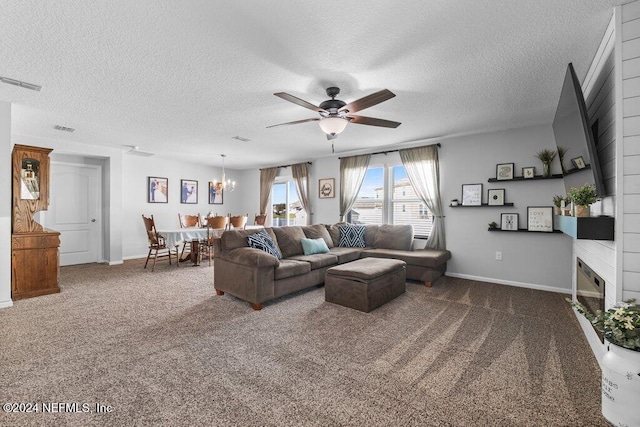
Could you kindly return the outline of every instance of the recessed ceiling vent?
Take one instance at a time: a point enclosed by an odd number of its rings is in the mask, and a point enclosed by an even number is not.
[[[56,125],[53,127],[57,130],[67,132],[73,132],[76,130],[73,128],[57,125]]]
[[[252,141],[250,139],[239,136],[233,136],[232,139],[234,139],[244,142],[248,142]]]
[[[5,77],[0,76],[0,82],[1,82],[28,89],[38,91],[40,91],[42,87],[39,85],[29,83]]]

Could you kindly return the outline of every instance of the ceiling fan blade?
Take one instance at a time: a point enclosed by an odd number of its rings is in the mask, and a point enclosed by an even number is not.
[[[348,104],[340,108],[339,111],[343,111],[347,110],[350,112],[357,112],[378,104],[392,98],[397,95],[386,89],[382,90],[377,92],[359,99]]]
[[[319,118],[310,118],[312,119],[307,119],[289,122],[279,124],[268,126],[266,127],[269,128],[286,125],[290,125],[308,122],[313,121],[318,121],[321,119]]]
[[[326,111],[321,108],[301,99],[289,94],[282,92],[278,93],[274,93],[274,95],[293,103],[309,109],[318,112]]]
[[[351,123],[375,126],[392,128],[396,128],[402,123],[398,122],[381,119],[369,117],[353,115],[350,115],[346,118],[350,119]]]

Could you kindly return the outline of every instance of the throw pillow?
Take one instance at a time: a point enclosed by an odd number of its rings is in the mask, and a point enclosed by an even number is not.
[[[249,247],[261,250],[272,255],[278,259],[282,259],[282,255],[278,247],[273,240],[267,233],[265,230],[260,230],[262,231],[249,235],[247,239]]]
[[[358,225],[339,225],[340,237],[338,247],[365,247],[365,227]]]
[[[328,246],[323,238],[312,239],[304,238],[300,240],[303,248],[304,255],[308,255],[326,253],[330,252]]]
[[[379,227],[374,243],[372,246],[377,249],[407,250],[411,250],[413,245],[414,233],[413,225],[409,224],[397,225],[384,224]]]

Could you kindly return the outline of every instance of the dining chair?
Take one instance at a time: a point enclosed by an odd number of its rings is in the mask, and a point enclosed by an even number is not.
[[[213,253],[213,248],[214,240],[219,238],[219,233],[227,228],[228,220],[228,216],[216,216],[209,216],[206,221],[207,229],[207,239],[201,242],[201,253],[208,255],[208,262],[210,267]]]
[[[201,227],[203,226],[202,221],[200,214],[194,215],[184,215],[178,214],[180,227],[182,228],[195,227]]]
[[[152,272],[154,271],[157,258],[168,257],[170,265],[171,263],[171,254],[172,256],[171,248],[166,245],[165,238],[157,232],[153,215],[146,217],[142,215],[143,220],[147,234],[149,246],[149,252],[144,267],[145,270],[152,254],[154,255],[153,259]],[[161,251],[166,251],[166,254],[160,254]],[[178,255],[176,250],[176,262],[178,263],[177,259]]]
[[[257,225],[264,226],[266,221],[267,215],[265,214],[256,214],[254,218],[254,225]]]
[[[233,216],[229,215],[229,229],[233,228],[236,229],[238,228],[245,229],[247,224],[248,218],[248,213],[245,215]]]

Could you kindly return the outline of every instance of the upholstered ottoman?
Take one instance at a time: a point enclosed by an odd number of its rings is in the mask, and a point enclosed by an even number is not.
[[[365,258],[336,266],[327,270],[325,278],[325,301],[337,304],[364,312],[368,312],[392,300],[405,292],[406,270],[406,263],[400,260],[390,259]]]

